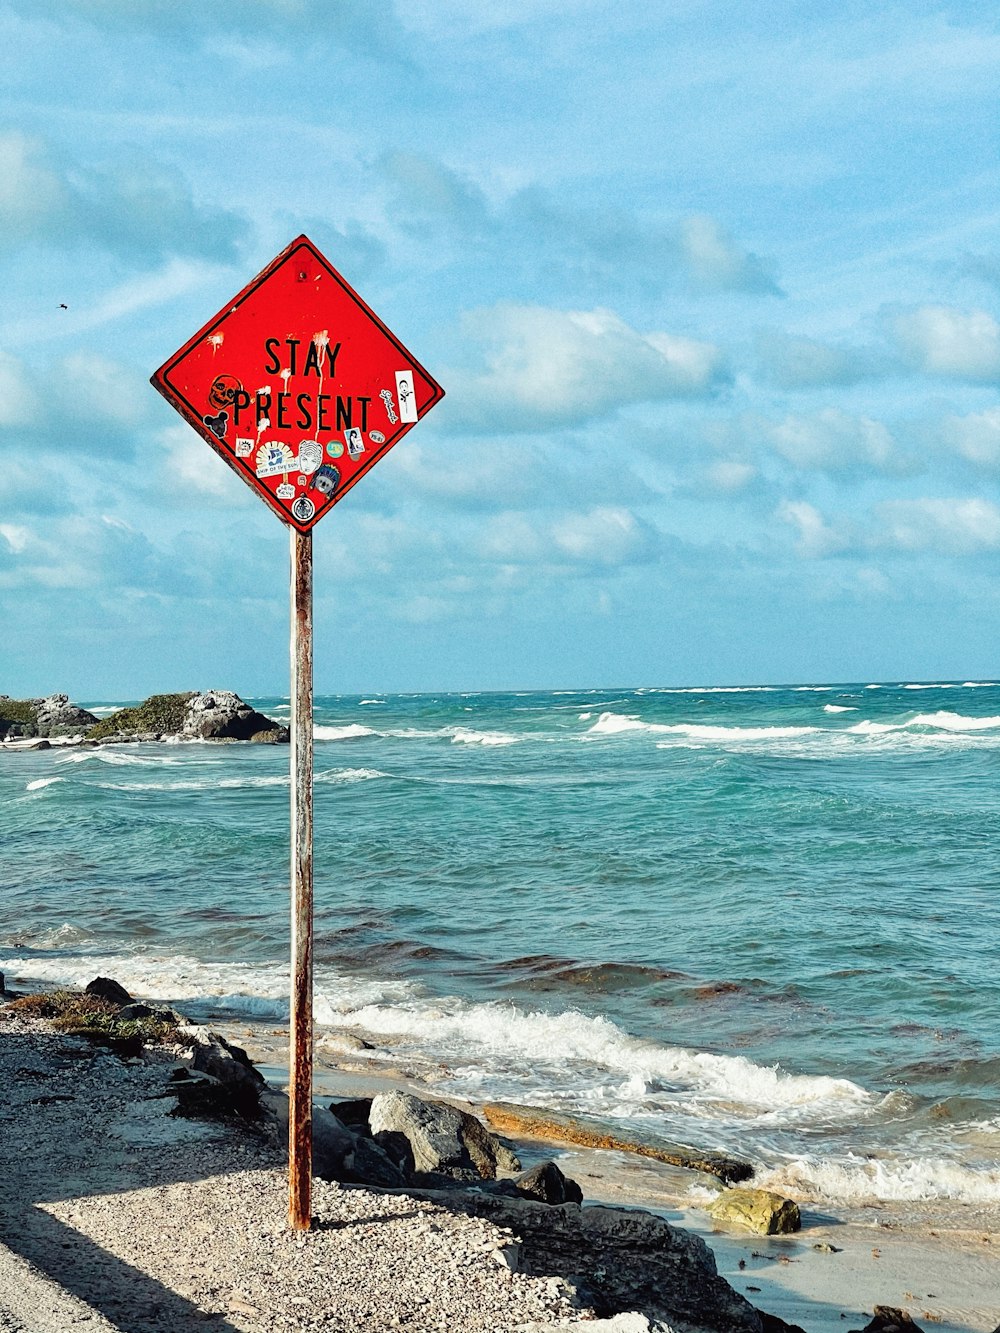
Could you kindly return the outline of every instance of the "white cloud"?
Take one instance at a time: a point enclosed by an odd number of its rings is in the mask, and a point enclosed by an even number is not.
[[[618,506],[597,506],[587,511],[566,513],[554,519],[530,518],[525,514],[511,511],[497,515],[482,528],[476,542],[480,557],[486,561],[517,565],[559,566],[568,563],[607,566],[641,563],[651,558],[657,548],[657,534],[629,510]]]
[[[797,530],[796,550],[805,558],[819,558],[843,551],[849,546],[849,540],[847,534],[828,523],[816,507],[805,501],[785,501],[779,506],[777,517]]]
[[[983,412],[960,416],[954,415],[944,418],[940,425],[940,435],[945,444],[967,460],[983,467],[994,468],[1000,466],[1000,408],[991,408]]]
[[[899,454],[892,436],[885,424],[867,417],[851,415],[837,408],[828,408],[811,415],[790,414],[782,422],[764,427],[765,439],[778,454],[799,469],[837,473],[859,468],[868,468],[879,473],[897,473],[907,470],[906,461]]]
[[[0,523],[0,536],[4,541],[10,553],[18,555],[24,552],[28,547],[32,537],[30,530],[22,525]]]
[[[976,498],[923,498],[925,499],[887,501],[875,507],[871,544],[911,551],[928,550],[954,554],[966,554],[1000,548],[1000,507],[991,502]]]
[[[706,286],[726,290],[738,290],[760,293],[779,294],[779,289],[759,258],[737,246],[716,220],[707,215],[693,215],[681,221],[679,230],[681,255],[692,276]]]
[[[563,311],[534,306],[504,304],[466,316],[469,335],[490,346],[485,373],[452,372],[452,424],[489,429],[533,429],[578,423],[608,414],[628,404],[711,393],[723,373],[721,352],[715,345],[661,332],[640,334],[609,310]]]
[[[573,559],[598,564],[615,565],[634,560],[651,549],[653,543],[652,534],[629,510],[619,507],[597,507],[586,513],[567,515],[552,526],[552,535],[557,549]]]
[[[992,382],[1000,378],[1000,324],[986,311],[965,312],[951,307],[930,305],[893,316],[891,327],[902,355],[914,368],[927,374],[983,382]]]
[[[705,480],[712,490],[727,493],[735,493],[744,489],[754,481],[758,475],[757,468],[748,462],[732,459],[721,459],[709,466],[705,473]]]

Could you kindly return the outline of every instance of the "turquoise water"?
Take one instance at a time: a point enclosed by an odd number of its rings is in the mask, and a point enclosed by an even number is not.
[[[373,1032],[394,1059],[424,1057],[441,1091],[557,1106],[645,1136],[749,1154],[769,1181],[827,1200],[932,1198],[1000,1203],[1000,1028],[998,1022],[1000,684],[960,684],[322,697],[316,707],[316,1013],[321,1023]],[[287,1014],[288,749],[190,743],[0,754],[0,831],[3,841],[0,965],[7,975],[81,982],[102,971],[142,994],[180,1001],[189,1010],[281,1018]],[[256,699],[261,711],[286,719],[285,699]]]

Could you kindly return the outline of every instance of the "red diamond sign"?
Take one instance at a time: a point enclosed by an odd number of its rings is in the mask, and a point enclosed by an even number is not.
[[[285,522],[305,533],[445,394],[439,386],[304,234],[295,240],[153,375],[150,381],[208,443]]]

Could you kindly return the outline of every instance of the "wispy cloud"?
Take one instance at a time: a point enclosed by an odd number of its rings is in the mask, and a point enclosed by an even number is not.
[[[121,158],[112,166],[99,171],[57,153],[39,136],[12,129],[0,133],[0,234],[9,248],[50,241],[71,250],[85,245],[110,252],[130,262],[155,262],[173,254],[225,262],[233,261],[249,231],[248,219],[234,211],[196,202],[182,175],[144,154]]]
[[[942,305],[926,305],[913,310],[900,312],[890,317],[890,326],[903,357],[913,368],[927,375],[989,383],[1000,381],[1000,325],[992,315],[982,310],[965,311]]]
[[[468,336],[486,347],[487,370],[478,372],[452,372],[451,426],[483,430],[531,430],[579,423],[608,415],[629,404],[711,394],[727,377],[721,350],[712,344],[665,332],[638,333],[610,310],[564,311],[532,306],[502,305],[468,315],[465,324]]]

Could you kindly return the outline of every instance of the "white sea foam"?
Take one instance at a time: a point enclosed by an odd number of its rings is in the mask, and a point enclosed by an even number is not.
[[[1000,716],[981,718],[974,718],[946,711],[920,715],[910,720],[906,725],[910,727],[924,726],[937,728],[952,732],[962,732],[986,730],[1000,728]]]
[[[383,705],[386,701],[382,699],[376,699],[361,699],[359,702],[359,706],[364,706]]]
[[[633,731],[654,731],[660,729],[656,724],[648,724],[634,717],[629,717],[611,712],[603,712],[596,723],[589,729],[587,734],[593,735],[600,734],[607,735]]]
[[[89,932],[83,928],[68,922],[35,936],[31,931],[16,931],[0,940],[0,946],[7,948],[20,948],[28,946],[35,950],[60,950],[74,945],[80,946],[90,938]],[[15,962],[12,966],[22,968],[26,965],[22,962]],[[10,980],[12,973],[8,972],[5,977]]]
[[[133,994],[145,999],[206,1005],[244,1015],[288,1021],[290,979],[288,965],[235,962],[205,962],[185,954],[159,955],[140,951],[109,954],[105,952],[77,953],[61,956],[0,959],[0,969],[9,981],[15,977],[31,981],[83,987],[97,975],[112,976]],[[402,981],[378,981],[324,974],[322,987],[317,973],[316,1013],[358,1010],[376,998],[405,999],[415,992],[412,984]],[[80,945],[88,936],[69,924],[43,938],[27,941],[33,950],[57,950]],[[7,940],[6,947],[14,947],[15,941]]]
[[[380,770],[364,768],[348,768],[346,769],[325,770],[316,772],[314,780],[318,783],[341,784],[348,784],[385,778],[392,776]]]
[[[681,738],[707,741],[746,742],[795,739],[817,733],[822,729],[810,726],[768,727],[727,727],[693,724],[682,724],[662,728],[663,731]],[[659,744],[662,749],[670,743],[662,740]]]
[[[553,1014],[528,1011],[511,1004],[468,1002],[453,998],[433,999],[411,982],[348,977],[323,966],[316,973],[315,1017],[322,1025],[362,1029],[453,1067],[456,1081],[478,1081],[484,1088],[558,1101],[561,1089],[578,1088],[578,1108],[611,1101],[625,1114],[643,1111],[640,1101],[659,1094],[672,1105],[680,1099],[703,1115],[771,1123],[776,1115],[856,1119],[874,1102],[870,1093],[847,1079],[802,1075],[756,1064],[747,1058],[670,1047],[632,1037],[608,1019],[569,1010]],[[287,1016],[288,967],[279,963],[204,962],[187,955],[161,955],[137,951],[0,958],[0,969],[10,978],[21,975],[45,982],[84,986],[96,975],[111,975],[134,994],[150,999],[207,1003],[244,1014],[280,1018]],[[50,940],[53,950],[78,943],[69,926]]]
[[[519,736],[504,732],[490,731],[481,731],[464,727],[444,728],[442,734],[450,735],[453,743],[477,744],[484,746],[504,746],[516,744],[521,740]]]
[[[64,781],[62,777],[48,777],[33,780],[26,785],[25,791],[34,791],[43,789],[57,783]]]
[[[874,736],[887,734],[901,731],[902,727],[898,724],[886,723],[879,723],[869,719],[865,719],[845,729],[845,734]]]
[[[649,693],[678,694],[733,694],[756,693],[770,693],[779,692],[779,687],[767,686],[733,687],[709,686],[701,687],[650,688]]]
[[[985,1203],[1000,1203],[1000,1169],[978,1169],[945,1158],[915,1157],[902,1159],[860,1157],[849,1154],[838,1160],[818,1160],[800,1157],[756,1174],[754,1183],[765,1189],[774,1189],[801,1198],[826,1199],[852,1203],[877,1203],[883,1201],[930,1201],[940,1199]]]
[[[823,711],[830,714],[838,714],[853,711],[858,711],[856,707],[852,706],[845,706],[830,704],[823,705]]]
[[[587,735],[612,735],[633,731],[646,732],[659,735],[672,735],[702,740],[746,741],[778,739],[799,737],[814,733],[821,729],[812,726],[760,727],[728,727],[703,724],[672,724],[648,723],[632,717],[607,712],[602,713],[598,721],[588,730]]]
[[[672,1097],[696,1098],[706,1114],[717,1103],[726,1115],[751,1120],[794,1109],[812,1114],[821,1106],[826,1117],[840,1109],[852,1119],[873,1101],[870,1093],[847,1079],[801,1075],[758,1065],[743,1056],[726,1056],[659,1045],[630,1036],[607,1018],[586,1016],[574,1010],[553,1014],[526,1011],[508,1003],[470,1004],[454,1000],[424,1001],[402,1005],[372,1004],[345,1014],[317,1009],[318,1020],[336,1026],[354,1026],[385,1037],[413,1039],[420,1049],[447,1063],[459,1065],[456,1074],[519,1089],[520,1096],[530,1095],[533,1078],[541,1096],[552,1099],[554,1089],[583,1081],[594,1093],[608,1077],[632,1082],[634,1087],[667,1089]],[[621,1099],[621,1084],[615,1083],[614,1095]]]
[[[377,735],[381,734],[373,729],[358,723],[352,723],[339,726],[314,724],[314,738],[318,741],[339,741]]]
[[[228,789],[246,789],[288,786],[290,780],[287,775],[274,776],[248,776],[228,778],[213,778],[169,781],[161,782],[97,782],[92,785],[104,790],[114,790],[127,792],[146,791],[206,791]]]
[[[194,761],[188,753],[182,757],[163,753],[161,751],[153,752],[133,746],[127,749],[102,746],[98,748],[75,750],[55,761],[60,764],[73,763],[92,763],[123,767],[157,767],[211,763],[220,763],[220,759],[199,755]]]

